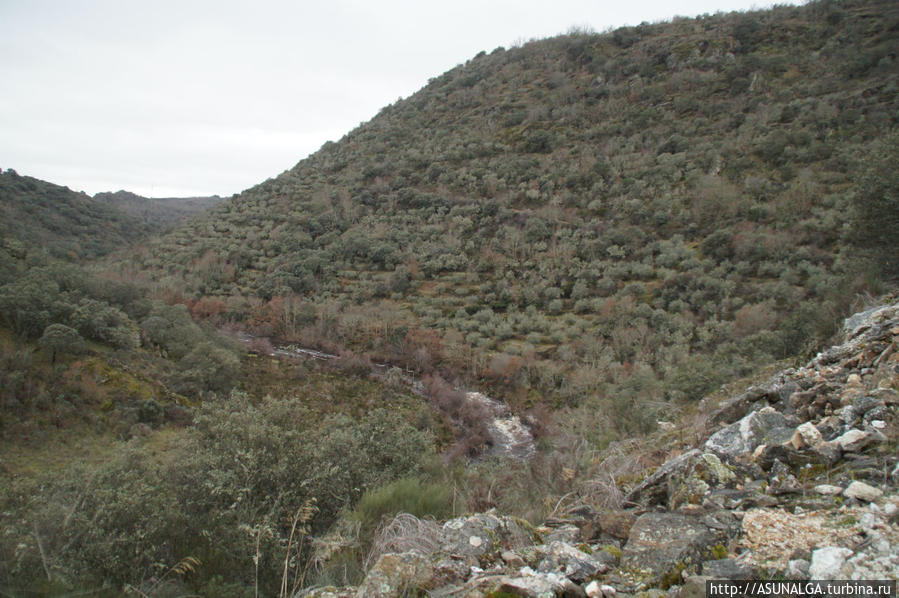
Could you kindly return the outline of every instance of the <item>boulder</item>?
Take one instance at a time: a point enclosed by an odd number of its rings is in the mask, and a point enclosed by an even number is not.
[[[555,573],[578,582],[583,582],[607,571],[611,566],[597,555],[612,556],[602,551],[596,555],[586,553],[566,543],[556,541],[548,545],[547,556],[539,563],[537,573]]]
[[[840,578],[842,568],[847,558],[853,555],[853,551],[847,548],[828,546],[813,551],[811,563],[809,569],[809,578],[815,580],[831,580]]]
[[[646,506],[657,505],[664,505],[673,510],[683,504],[701,504],[710,490],[733,487],[736,483],[737,477],[729,466],[723,463],[715,454],[694,449],[668,461],[627,495],[625,499],[626,503]]]
[[[854,481],[844,490],[844,496],[868,502],[873,502],[880,498],[883,494],[881,490],[859,481]]]
[[[885,440],[884,436],[878,432],[864,430],[852,429],[835,439],[835,442],[839,444],[843,451],[848,452],[861,452],[867,447],[877,442],[881,442]]]
[[[670,512],[647,513],[638,518],[633,527],[623,551],[621,563],[622,567],[649,571],[660,578],[670,577],[691,565],[700,563],[708,557],[712,548],[719,544],[725,544],[729,537],[735,534],[739,526],[735,526],[730,513],[723,512],[706,515],[711,521],[702,521],[699,517]],[[714,527],[707,525],[712,521],[716,523]],[[726,529],[714,529],[722,526]]]
[[[760,410],[752,412],[740,420],[713,434],[706,442],[706,448],[715,452],[732,457],[745,453],[749,453],[764,443],[773,444],[782,444],[792,438],[793,429],[790,419],[771,407],[766,407]]]
[[[480,513],[471,516],[448,520],[442,527],[444,538],[443,552],[453,555],[459,555],[477,558],[494,551],[499,547],[514,549],[535,544],[535,532],[525,523],[511,517],[499,517],[491,513]]]

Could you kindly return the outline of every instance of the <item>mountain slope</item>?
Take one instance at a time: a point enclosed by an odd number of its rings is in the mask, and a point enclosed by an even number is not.
[[[827,337],[855,292],[879,285],[842,239],[856,179],[894,126],[897,111],[897,5],[877,0],[807,5],[625,28],[606,34],[577,33],[477,55],[281,175],[247,191],[170,234],[123,267],[147,273],[189,303],[213,300],[221,305],[218,315],[280,336],[353,347],[417,368],[447,368],[481,377],[520,406],[548,397],[572,403],[615,390],[625,413],[636,398],[648,405],[701,395],[721,381],[775,357],[786,357]],[[651,426],[659,409],[650,407],[638,427]]]
[[[94,200],[104,202],[139,221],[156,232],[160,232],[189,217],[210,208],[222,200],[220,196],[180,198],[147,198],[125,191],[121,190],[116,192],[99,193],[94,196]]]

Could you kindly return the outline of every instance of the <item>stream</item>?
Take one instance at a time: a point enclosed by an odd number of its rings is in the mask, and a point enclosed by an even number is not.
[[[527,426],[523,424],[518,416],[512,414],[507,405],[480,392],[456,389],[464,394],[465,400],[483,406],[491,418],[487,423],[487,429],[490,436],[491,446],[488,454],[496,457],[526,460],[533,456],[536,450],[533,437]],[[232,336],[247,346],[258,338],[265,338],[272,346],[269,356],[281,359],[303,358],[324,361],[335,359],[339,356],[313,349],[299,346],[295,344],[281,343],[267,337],[256,337],[244,332],[238,332]],[[417,395],[427,399],[425,388],[421,380],[412,376],[406,371],[401,370],[403,382]],[[374,364],[374,376],[384,378],[389,370],[398,368],[389,364]]]

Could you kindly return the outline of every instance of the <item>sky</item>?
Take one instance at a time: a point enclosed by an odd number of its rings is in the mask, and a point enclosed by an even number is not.
[[[576,27],[601,32],[624,25],[664,21],[675,17],[764,8],[770,5],[742,0],[629,0],[450,0],[444,2],[387,0],[214,0],[0,0],[0,167],[90,193],[123,189],[151,197],[230,195],[282,173],[329,141],[336,141],[385,106],[414,93],[431,79],[484,51],[560,34]]]

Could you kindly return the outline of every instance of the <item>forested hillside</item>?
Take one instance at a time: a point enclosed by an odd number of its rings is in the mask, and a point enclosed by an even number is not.
[[[154,232],[159,232],[186,218],[210,208],[223,199],[218,196],[203,197],[153,198],[147,198],[125,191],[121,190],[116,192],[99,193],[94,196],[94,200],[106,203],[137,220],[146,226],[152,228]]]
[[[443,368],[488,382],[517,407],[588,403],[601,428],[627,412],[626,432],[649,429],[664,412],[766,362],[810,349],[827,337],[857,292],[877,292],[885,273],[861,258],[878,233],[850,234],[866,201],[858,183],[866,177],[895,181],[895,122],[897,111],[897,8],[894,2],[820,2],[756,13],[707,16],[598,34],[581,31],[475,56],[279,176],[247,191],[138,253],[120,268],[129,275],[148,277],[195,308],[193,313],[320,345],[345,347],[424,370]]]

